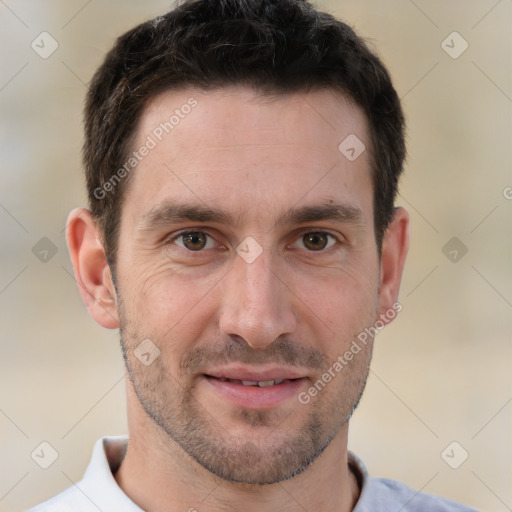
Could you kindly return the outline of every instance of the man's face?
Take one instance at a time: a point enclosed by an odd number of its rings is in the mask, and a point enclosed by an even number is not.
[[[259,99],[252,90],[232,88],[206,93],[195,90],[167,92],[151,101],[138,128],[134,150],[147,143],[149,135],[156,144],[138,164],[124,197],[116,272],[123,348],[133,387],[144,411],[167,435],[202,465],[227,480],[256,484],[271,483],[286,479],[306,468],[343,429],[362,392],[371,356],[370,342],[306,404],[298,400],[347,349],[359,333],[373,324],[379,310],[379,262],[373,226],[373,192],[368,149],[353,161],[337,148],[348,135],[355,135],[369,148],[367,124],[360,109],[337,93],[326,91]],[[160,126],[192,98],[197,101],[167,134]],[[146,362],[161,351],[149,366],[135,356],[143,339]]]

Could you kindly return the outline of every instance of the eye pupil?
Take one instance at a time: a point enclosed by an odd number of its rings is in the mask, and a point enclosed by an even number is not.
[[[318,232],[308,233],[308,234],[304,235],[303,240],[305,246],[312,250],[321,250],[326,247],[328,242],[328,238],[326,234]]]
[[[183,243],[186,248],[190,250],[196,251],[201,249],[205,247],[207,241],[206,237],[204,233],[196,232],[191,232],[183,235]]]

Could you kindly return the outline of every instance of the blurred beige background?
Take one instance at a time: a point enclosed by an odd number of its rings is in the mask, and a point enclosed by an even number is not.
[[[399,318],[379,336],[366,393],[352,422],[349,447],[363,458],[373,476],[394,477],[423,492],[443,495],[481,510],[500,512],[512,509],[512,389],[510,375],[512,359],[512,159],[511,0],[319,0],[317,4],[342,18],[370,40],[389,67],[408,116],[409,157],[398,203],[408,207],[412,218],[412,242],[400,299],[404,307]],[[140,22],[169,10],[170,1],[0,0],[0,118],[2,262],[0,273],[1,350],[0,445],[0,511],[20,511],[64,489],[81,478],[96,438],[126,432],[123,372],[117,332],[105,331],[90,320],[76,290],[63,232],[67,213],[73,206],[86,204],[81,167],[81,108],[88,81],[117,36]],[[58,451],[58,459],[46,470],[36,464],[30,454],[45,440]],[[52,49],[49,37],[37,54],[30,44],[47,31],[59,46],[47,59],[39,55]],[[463,458],[464,449],[470,456],[458,469],[451,468]],[[454,441],[448,457],[440,455]]]

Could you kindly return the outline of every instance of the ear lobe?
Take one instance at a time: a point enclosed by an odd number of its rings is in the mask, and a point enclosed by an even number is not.
[[[379,293],[379,316],[390,310],[397,301],[399,292],[402,275],[409,244],[409,216],[406,210],[401,207],[395,209],[394,217],[386,231],[382,247],[380,280]]]
[[[68,216],[66,232],[67,243],[73,265],[75,276],[81,296],[88,309],[90,315],[97,323],[105,328],[116,329],[119,325],[116,296],[108,263],[101,239],[99,228],[88,210],[84,208],[76,208]]]

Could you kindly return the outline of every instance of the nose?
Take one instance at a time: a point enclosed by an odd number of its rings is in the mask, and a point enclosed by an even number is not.
[[[270,266],[269,258],[263,252],[253,263],[248,263],[242,258],[237,255],[233,267],[223,281],[223,295],[219,321],[219,326],[222,332],[229,336],[242,339],[253,348],[263,349],[281,336],[291,334],[295,331],[296,323],[296,317],[293,307],[293,294],[274,264],[274,270]]]

